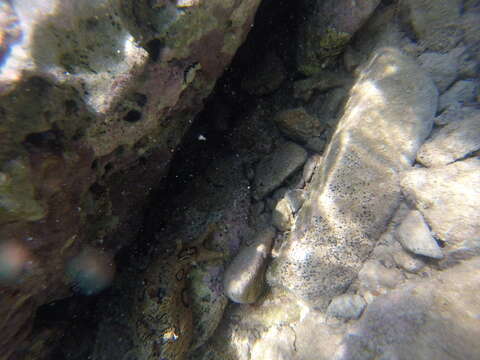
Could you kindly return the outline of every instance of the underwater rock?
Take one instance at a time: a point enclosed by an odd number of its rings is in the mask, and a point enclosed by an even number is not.
[[[417,161],[422,164],[428,167],[446,165],[464,157],[472,153],[480,148],[480,110],[473,109],[467,114],[460,115],[458,120],[451,122],[434,133],[421,147],[417,155]]]
[[[397,229],[396,233],[396,237],[405,248],[415,254],[425,256],[436,259],[440,259],[444,257],[441,249],[435,240],[432,236],[428,227],[419,211],[415,210],[409,212],[403,221]]]
[[[421,168],[413,169],[402,174],[400,184],[406,197],[415,204],[436,236],[447,243],[443,250],[444,254],[457,250],[470,251],[480,248],[480,215],[477,210],[480,205],[480,158],[471,158],[445,166],[425,169]]]
[[[307,151],[300,146],[292,142],[284,142],[270,154],[266,156],[260,161],[256,167],[256,173],[254,181],[254,198],[261,199],[282,184],[285,180],[302,166],[305,162],[307,158]]]
[[[408,169],[413,162],[418,149],[431,130],[437,105],[437,90],[432,81],[413,60],[395,48],[383,48],[376,51],[362,69],[359,79],[352,89],[344,113],[325,153],[320,171],[316,171],[311,182],[311,194],[298,214],[294,229],[282,248],[280,256],[274,260],[270,268],[273,284],[283,286],[315,307],[324,308],[333,296],[342,294],[357,275],[363,262],[370,253],[376,241],[384,230],[400,199],[400,188],[396,179],[400,171]]]
[[[310,9],[307,20],[301,24],[299,34],[299,47],[297,53],[297,64],[299,71],[307,75],[311,75],[320,72],[328,59],[336,56],[340,54],[358,29],[365,23],[380,2],[380,0],[371,0],[359,2],[352,2],[348,0],[329,0],[325,1],[315,1],[311,6],[315,9]]]
[[[454,268],[439,273],[435,276],[424,280],[410,282],[386,295],[377,297],[366,309],[359,321],[351,326],[345,335],[333,359],[338,360],[393,359],[471,359],[476,358],[480,350],[478,339],[480,332],[477,315],[480,311],[477,295],[480,290],[480,262],[478,258],[466,261]]]
[[[330,304],[327,309],[327,315],[348,320],[351,319],[358,319],[367,305],[365,301],[361,296],[354,294],[347,294],[335,297]]]
[[[275,230],[271,227],[263,230],[256,235],[252,244],[246,247],[239,252],[225,271],[224,276],[224,291],[228,298],[234,302],[239,303],[254,303],[261,294],[265,286],[265,270],[275,234]]]
[[[318,136],[322,133],[325,127],[320,121],[311,115],[302,107],[292,109],[284,110],[276,114],[274,121],[283,133],[288,137],[295,141],[299,141],[301,143],[306,143],[313,137]]]

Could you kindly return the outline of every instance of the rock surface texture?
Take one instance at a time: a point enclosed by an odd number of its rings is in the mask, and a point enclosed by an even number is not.
[[[447,249],[468,250],[478,249],[480,238],[480,218],[477,209],[480,204],[480,159],[476,157],[449,165],[430,169],[414,169],[404,173],[401,180],[402,189],[405,194],[417,207],[422,213],[434,233],[442,240],[448,243]]]
[[[414,160],[416,152],[431,130],[437,105],[437,91],[432,82],[412,60],[395,48],[384,48],[377,51],[365,66],[353,88],[343,116],[327,150],[320,170],[312,181],[312,189],[307,200],[299,214],[295,227],[279,257],[272,266],[277,283],[287,288],[303,299],[319,307],[324,307],[333,296],[341,294],[351,284],[363,262],[369,254],[398,204],[401,192],[397,180],[399,172],[408,168]]]
[[[85,245],[91,245],[101,253],[112,253],[133,240],[141,225],[144,205],[151,190],[166,173],[175,148],[217,80],[250,30],[259,0],[229,1],[91,1],[1,1],[0,8],[0,108],[2,143],[0,151],[0,238],[13,240],[30,257],[31,265],[14,286],[2,286],[0,351],[6,359],[30,333],[36,308],[40,305],[69,295],[69,281],[64,273],[68,260],[77,256]]]
[[[333,360],[416,359],[467,360],[479,358],[480,270],[480,116],[480,1],[472,0],[335,1],[331,0],[86,0],[0,1],[0,320],[0,358],[7,360],[111,360],[157,360],[161,356],[174,360]],[[215,259],[208,262],[199,251],[200,241]]]

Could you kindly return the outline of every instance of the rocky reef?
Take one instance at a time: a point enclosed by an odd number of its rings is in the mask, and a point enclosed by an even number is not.
[[[270,0],[106,0],[62,1],[0,0],[0,163],[0,358],[5,360],[38,359],[84,360],[131,359],[152,360],[161,356],[177,360],[330,359],[474,359],[480,352],[477,342],[480,239],[480,95],[480,2],[471,0],[274,1]],[[216,253],[214,261],[201,261],[199,239],[208,251]]]

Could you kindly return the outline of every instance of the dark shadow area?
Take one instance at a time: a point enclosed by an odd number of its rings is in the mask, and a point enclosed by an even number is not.
[[[229,67],[218,81],[211,95],[204,102],[204,109],[192,121],[192,125],[176,149],[166,176],[158,178],[146,209],[143,222],[138,227],[137,239],[135,243],[120,250],[116,256],[117,278],[128,278],[97,295],[89,296],[77,295],[43,306],[37,310],[38,329],[51,327],[60,322],[67,330],[56,347],[53,359],[83,360],[92,354],[100,320],[108,314],[105,304],[124,302],[120,307],[128,307],[129,297],[133,290],[129,288],[132,278],[138,277],[140,270],[146,266],[145,262],[161,247],[172,247],[173,243],[164,238],[160,243],[157,234],[162,233],[169,224],[169,218],[174,210],[173,206],[175,198],[182,196],[195,179],[200,178],[211,165],[229,158],[235,159],[236,154],[231,142],[233,132],[242,122],[247,114],[258,105],[259,97],[248,94],[241,87],[242,78],[252,65],[261,60],[270,52],[275,52],[285,64],[289,78],[293,76],[294,68],[294,49],[297,20],[298,3],[285,0],[278,1],[266,0],[260,6],[255,19],[255,25]],[[114,170],[108,159],[96,159],[92,165],[92,170],[102,172],[105,182]],[[145,45],[152,61],[156,61],[163,46],[158,40],[152,40]],[[50,134],[33,136],[27,140],[30,147],[36,144],[56,145]],[[132,109],[124,116],[124,122],[141,122],[142,114],[139,110]],[[135,171],[130,174],[115,171],[115,179],[135,175],[135,180],[141,184],[144,180],[142,171]],[[94,183],[89,191],[98,200],[103,196],[104,188],[101,183]],[[134,93],[132,99],[140,108],[152,100],[142,94]],[[138,162],[138,168],[148,168],[155,159],[141,157]],[[76,112],[76,104],[70,102],[66,105],[70,112]],[[125,334],[127,339],[120,347],[129,345],[129,335]],[[45,24],[46,32],[52,24]],[[96,222],[94,213],[90,220]]]

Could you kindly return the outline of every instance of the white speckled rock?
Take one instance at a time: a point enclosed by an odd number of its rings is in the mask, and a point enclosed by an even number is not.
[[[273,284],[285,287],[316,308],[326,308],[332,297],[343,294],[356,277],[364,261],[370,254],[377,240],[385,229],[400,200],[400,190],[397,177],[400,172],[410,168],[418,149],[430,132],[437,105],[437,90],[432,81],[413,60],[395,48],[383,48],[376,51],[370,60],[364,65],[356,84],[352,88],[342,117],[323,158],[321,170],[315,173],[311,181],[309,197],[298,213],[293,231],[282,248],[281,253],[269,268]]]
[[[408,250],[418,255],[421,255],[437,259],[443,258],[443,254],[441,249],[438,245],[436,241],[432,236],[428,227],[423,218],[422,214],[417,210],[412,210],[406,217],[396,231],[396,237],[401,244]]]
[[[348,320],[349,319],[358,319],[361,315],[366,306],[366,302],[361,296],[353,294],[347,294],[339,296],[332,299],[332,301],[327,309],[327,315]]]
[[[266,262],[270,252],[275,234],[275,230],[270,227],[258,233],[253,244],[241,250],[236,256],[224,273],[224,291],[229,299],[237,303],[254,303],[261,294],[264,288],[264,277]]]
[[[417,155],[417,161],[428,167],[443,165],[449,164],[462,157],[479,149],[480,147],[480,110],[472,109],[468,115],[463,113],[463,119],[452,122],[440,129],[425,143],[421,147]]]

